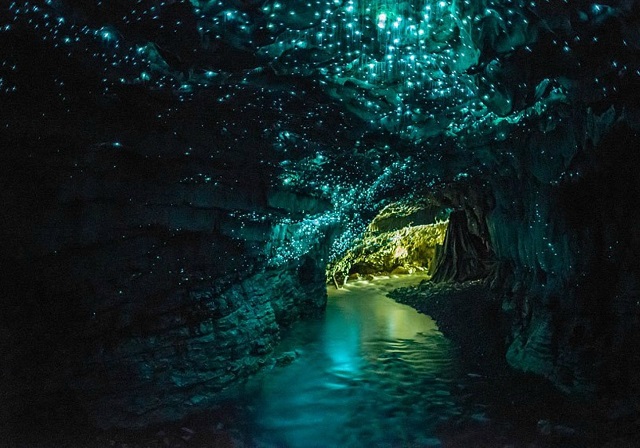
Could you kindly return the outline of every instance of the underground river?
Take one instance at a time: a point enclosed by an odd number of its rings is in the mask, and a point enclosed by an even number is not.
[[[519,447],[584,446],[572,428],[557,423],[565,410],[552,408],[556,395],[534,380],[532,384],[516,376],[480,372],[462,358],[458,347],[441,333],[434,319],[387,297],[387,293],[394,289],[419,283],[425,276],[397,276],[348,283],[342,290],[329,287],[327,309],[324,315],[294,324],[285,334],[276,351],[276,357],[295,352],[297,357],[290,364],[264,371],[228,392],[226,402],[214,419],[227,421],[217,427],[234,434],[230,441],[232,446],[253,447],[441,447],[506,446]]]
[[[460,413],[452,396],[453,378],[459,376],[456,348],[440,332],[432,319],[384,296],[390,289],[416,282],[416,278],[379,280],[374,282],[359,281],[340,290],[330,289],[326,313],[323,317],[297,324],[285,335],[279,351],[298,351],[299,357],[288,366],[275,369],[248,382],[244,391],[250,402],[253,441],[259,446],[298,447],[390,445],[440,446],[435,434],[435,425]]]
[[[387,297],[387,293],[397,288],[416,284],[426,277],[416,275],[351,282],[343,289],[328,288],[327,313],[295,323],[285,332],[274,354],[275,359],[286,360],[224,391],[209,411],[192,416],[180,422],[147,429],[140,433],[107,433],[100,438],[111,446],[133,448],[152,446],[255,448],[360,447],[372,448],[411,447],[497,447],[528,448],[601,446],[586,443],[589,419],[580,406],[569,405],[544,381],[504,369],[479,364],[476,359],[464,359],[459,347],[441,333],[434,319]]]

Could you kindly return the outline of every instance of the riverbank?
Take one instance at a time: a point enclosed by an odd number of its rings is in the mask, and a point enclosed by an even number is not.
[[[434,284],[423,280],[419,285],[397,289],[389,293],[389,297],[434,318],[440,330],[458,346],[469,377],[473,379],[469,387],[460,391],[460,398],[466,401],[480,403],[486,408],[486,414],[466,416],[441,426],[441,437],[445,446],[460,447],[489,447],[502,446],[536,448],[549,447],[581,447],[629,448],[640,446],[639,421],[633,417],[626,404],[609,402],[606,398],[590,401],[566,396],[558,391],[542,378],[515,371],[506,364],[505,355],[509,328],[501,308],[501,300],[479,281]],[[496,439],[495,434],[504,434],[505,427],[511,427],[511,437]]]
[[[504,339],[507,330],[505,322],[501,319],[500,303],[480,281],[473,281],[461,283],[433,283],[424,280],[417,285],[397,289],[388,293],[389,297],[400,303],[408,305],[420,312],[429,315],[435,319],[441,331],[459,345],[462,353],[468,363],[480,373],[484,371],[494,372],[497,367],[503,368],[505,349]]]

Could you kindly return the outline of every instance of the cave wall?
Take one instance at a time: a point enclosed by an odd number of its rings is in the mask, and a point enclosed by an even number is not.
[[[639,360],[633,347],[638,347],[639,279],[636,265],[639,252],[637,229],[640,223],[637,209],[639,186],[636,174],[640,162],[637,151],[639,141],[637,131],[629,127],[623,114],[610,109],[598,115],[589,110],[583,115],[565,116],[551,129],[541,127],[514,140],[515,155],[501,160],[501,171],[490,179],[495,206],[485,217],[494,256],[492,272],[486,281],[503,296],[503,308],[513,328],[508,340],[507,360],[513,367],[545,376],[565,391],[582,394],[596,393],[600,390],[637,390]]]
[[[43,408],[61,421],[84,408],[92,422],[104,427],[142,425],[157,421],[179,418],[208,404],[215,392],[271,363],[269,353],[278,340],[281,329],[297,319],[324,309],[326,298],[324,271],[329,244],[315,235],[306,237],[294,219],[283,222],[280,217],[326,209],[328,205],[320,199],[270,187],[272,172],[257,165],[258,147],[248,145],[221,159],[213,157],[215,135],[202,147],[183,134],[176,138],[172,129],[157,129],[148,136],[130,136],[126,143],[93,143],[99,136],[82,139],[84,122],[51,132],[41,127],[36,135],[4,133],[2,144],[2,177],[7,181],[3,188],[2,281],[6,296],[0,326],[2,420],[23,422],[42,417]],[[268,267],[265,246],[284,247],[292,241],[305,245],[305,256],[288,259],[276,267]]]
[[[458,210],[451,213],[444,240],[438,251],[431,281],[436,283],[453,281],[460,282],[482,278],[486,276],[487,269],[486,264],[488,255],[487,248],[480,237],[469,230],[467,213],[463,210]]]
[[[516,132],[506,141],[485,146],[478,154],[485,164],[485,173],[450,184],[435,193],[440,203],[453,208],[444,245],[438,256],[432,282],[483,280],[502,301],[503,317],[511,330],[506,336],[506,358],[511,367],[544,376],[565,392],[588,395],[605,391],[624,394],[638,392],[640,361],[636,348],[640,345],[640,276],[636,265],[640,249],[638,236],[640,187],[637,172],[640,167],[638,121],[625,109],[609,108],[596,112],[582,103],[561,109],[548,120]]]
[[[447,227],[447,211],[424,201],[410,202],[404,203],[393,203],[386,206],[373,218],[362,235],[353,241],[347,251],[329,262],[327,269],[327,283],[338,287],[350,279],[379,274],[411,274],[415,272],[431,272],[436,251],[442,244]]]

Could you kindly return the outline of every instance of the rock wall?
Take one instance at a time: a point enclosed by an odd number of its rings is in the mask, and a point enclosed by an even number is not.
[[[568,117],[553,129],[538,129],[514,141],[515,156],[501,160],[501,171],[490,179],[495,206],[486,219],[495,259],[492,272],[487,281],[504,296],[503,309],[513,324],[506,358],[516,368],[545,376],[566,392],[589,394],[603,390],[638,391],[638,368],[640,361],[634,348],[639,346],[640,280],[636,266],[640,248],[637,231],[640,221],[637,206],[640,190],[636,173],[640,163],[637,155],[638,133],[625,124],[625,117],[611,109],[599,116],[589,112],[584,117]]]
[[[287,245],[290,238],[304,239],[291,216],[297,213],[324,209],[328,206],[318,199],[269,187],[273,171],[257,165],[256,148],[249,147],[215,158],[215,145],[181,153],[191,143],[174,139],[171,131],[140,139],[130,138],[128,145],[115,142],[96,144],[75,129],[47,135],[4,135],[2,159],[4,187],[2,277],[7,296],[0,322],[1,383],[2,421],[32,421],[36,416],[51,422],[53,413],[63,420],[79,407],[88,410],[91,420],[101,426],[135,426],[176,418],[207,404],[214,392],[270,363],[269,354],[279,337],[280,329],[303,316],[323,310],[326,299],[324,275],[328,244],[316,236],[308,237],[306,255],[284,261],[277,269],[267,267],[265,247]],[[50,416],[34,415],[50,407]]]
[[[435,261],[434,273],[431,280],[436,283],[448,281],[454,281],[461,282],[486,277],[487,270],[486,263],[488,254],[481,238],[469,231],[467,214],[463,209],[451,213],[446,233],[442,247]]]
[[[437,248],[442,245],[448,223],[446,210],[432,204],[408,201],[404,203],[394,203],[383,208],[371,221],[363,235],[352,242],[352,246],[341,256],[331,261],[327,267],[327,282],[337,287],[346,282],[352,276],[380,274],[409,274],[419,271],[431,271]]]
[[[190,412],[201,409],[215,399],[215,393],[237,380],[273,363],[268,356],[278,339],[281,328],[298,318],[323,309],[326,295],[323,283],[310,284],[301,282],[295,271],[277,272],[272,270],[258,273],[220,293],[213,286],[173,292],[151,311],[144,331],[113,342],[113,347],[99,346],[79,370],[80,381],[75,386],[90,411],[93,420],[104,426],[128,427],[160,421],[179,419]]]
[[[576,103],[559,111],[547,121],[534,123],[503,142],[490,145],[477,152],[484,165],[485,173],[447,186],[436,194],[439,202],[457,210],[451,214],[444,247],[438,256],[433,282],[462,281],[468,278],[482,278],[502,299],[502,311],[511,330],[507,336],[506,359],[514,368],[542,375],[566,392],[589,395],[604,391],[636,395],[640,389],[640,357],[636,354],[640,343],[640,276],[637,264],[640,248],[638,235],[640,187],[637,174],[640,164],[637,120],[624,111],[611,108],[597,112]]]

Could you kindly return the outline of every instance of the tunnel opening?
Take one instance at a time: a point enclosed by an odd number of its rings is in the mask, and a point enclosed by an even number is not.
[[[326,271],[327,284],[339,289],[350,280],[365,279],[369,280],[379,275],[405,275],[420,274],[428,276],[434,273],[435,261],[444,243],[451,209],[425,201],[401,202],[392,203],[382,208],[370,222],[361,236],[355,239],[345,253],[328,264]]]

